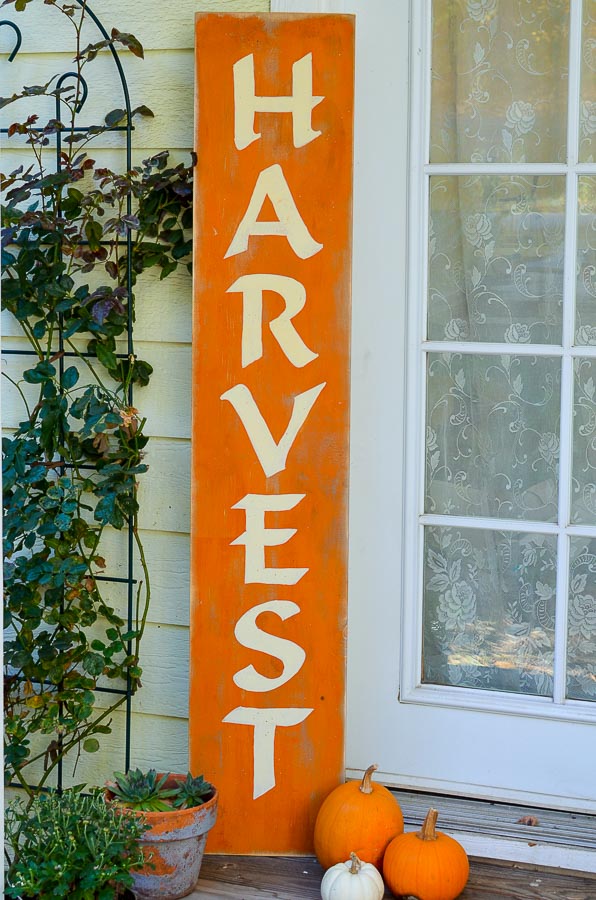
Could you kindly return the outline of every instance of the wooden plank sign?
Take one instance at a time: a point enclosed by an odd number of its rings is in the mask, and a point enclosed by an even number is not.
[[[251,853],[306,853],[312,850],[313,822],[323,797],[343,779],[345,634],[347,582],[347,514],[353,69],[353,17],[330,15],[211,14],[196,17],[197,154],[195,242],[190,739],[191,768],[217,784],[221,798],[219,820],[209,839],[210,852]]]

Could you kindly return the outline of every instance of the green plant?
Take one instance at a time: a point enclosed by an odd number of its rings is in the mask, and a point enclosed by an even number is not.
[[[8,807],[6,817],[6,836],[16,859],[8,873],[6,892],[7,897],[68,898],[72,900],[110,900],[133,883],[131,872],[144,866],[144,856],[136,841],[148,829],[143,820],[132,814],[126,814],[105,801],[99,790],[86,797],[72,788],[61,795],[55,793],[39,794],[27,810],[19,800]]]
[[[172,807],[165,800],[173,796],[177,791],[165,787],[168,774],[158,775],[156,770],[152,769],[145,773],[138,769],[134,769],[125,774],[118,772],[114,773],[115,781],[109,784],[109,788],[118,801],[128,808],[147,811],[163,811]]]
[[[100,683],[128,684],[133,692],[141,685],[140,647],[150,600],[149,573],[138,529],[138,479],[147,469],[143,456],[147,441],[144,416],[132,405],[130,389],[148,384],[152,366],[129,351],[125,335],[136,295],[128,290],[153,266],[163,279],[190,258],[191,168],[184,165],[169,166],[166,151],[121,174],[98,165],[88,152],[93,139],[129,118],[123,109],[110,110],[102,123],[80,131],[81,74],[98,54],[119,45],[142,57],[143,49],[134,36],[113,30],[110,38],[82,48],[80,35],[87,2],[63,6],[44,0],[72,21],[77,79],[57,89],[55,78],[0,99],[0,107],[59,98],[64,121],[53,118],[42,124],[34,113],[10,126],[8,136],[26,144],[29,163],[0,178],[2,197],[2,306],[12,314],[22,333],[18,344],[30,354],[19,371],[3,372],[23,405],[19,422],[3,439],[5,599],[5,627],[10,630],[5,646],[5,779],[18,782],[32,799],[65,755],[97,751],[100,737],[111,730],[111,715],[126,699],[118,694],[108,707],[97,708],[94,692]],[[131,525],[141,570],[131,622],[127,621],[103,575],[111,572],[103,545],[107,531]],[[59,133],[62,147],[58,167],[52,142]],[[131,111],[131,117],[153,115],[144,105]],[[4,0],[19,10],[34,0]]]
[[[176,795],[173,799],[172,803],[175,808],[191,808],[200,805],[212,796],[213,792],[213,787],[210,783],[205,781],[202,775],[194,778],[189,771],[184,781],[179,781]]]
[[[166,811],[173,808],[186,809],[201,805],[213,795],[213,786],[204,780],[203,776],[193,777],[189,771],[184,781],[169,773],[159,774],[153,768],[144,773],[139,769],[134,769],[125,774],[118,772],[114,773],[114,782],[110,782],[107,786],[117,801],[131,809],[147,811]]]

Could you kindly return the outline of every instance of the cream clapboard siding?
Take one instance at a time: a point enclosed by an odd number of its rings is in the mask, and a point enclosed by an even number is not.
[[[144,276],[142,291],[137,289],[136,351],[156,369],[150,387],[136,392],[135,402],[147,419],[147,432],[151,437],[146,459],[151,469],[140,486],[142,538],[149,563],[152,583],[152,604],[142,652],[143,687],[134,700],[132,730],[132,765],[187,771],[188,743],[190,448],[191,277],[181,270],[162,282],[152,276]],[[120,56],[124,64],[133,106],[143,103],[152,109],[156,118],[138,120],[133,137],[133,163],[164,148],[172,151],[172,160],[186,160],[193,145],[193,20],[195,11],[268,11],[270,0],[179,0],[174,4],[164,4],[163,0],[96,0],[90,5],[106,27],[134,33],[146,48],[144,62],[123,51]],[[3,18],[14,18],[23,30],[23,45],[13,64],[7,64],[7,54],[12,47],[12,30],[0,28],[0,67],[3,96],[24,84],[35,84],[72,67],[72,34],[61,16],[36,0],[20,15],[5,9]],[[100,754],[83,754],[74,772],[72,762],[64,769],[67,780],[102,783],[113,770],[123,767],[123,712],[113,715],[113,734],[104,738]],[[90,66],[90,92],[85,111],[87,125],[100,121],[108,110],[123,104],[110,56],[104,54]],[[100,163],[115,167],[125,164],[120,136],[108,135],[93,145],[93,155]],[[114,532],[107,537],[105,548],[111,574],[125,574],[126,538]],[[1,149],[0,166],[5,173],[30,158],[27,148],[13,140]],[[3,426],[9,430],[19,420],[20,410],[15,393],[3,378]],[[7,347],[24,346],[11,317],[2,315],[3,344]],[[117,608],[125,610],[125,592],[118,587],[110,594]],[[3,110],[2,125],[19,118],[16,105]],[[83,36],[84,43],[99,39],[91,27]],[[17,362],[12,358],[3,362],[6,371],[14,371]],[[51,107],[38,105],[39,116],[54,114]]]

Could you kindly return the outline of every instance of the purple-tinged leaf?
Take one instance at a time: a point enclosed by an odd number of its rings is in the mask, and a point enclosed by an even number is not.
[[[172,191],[181,197],[186,198],[192,196],[193,191],[192,186],[187,183],[183,182],[179,182],[178,184],[173,185]]]
[[[127,47],[130,51],[134,55],[140,58],[144,58],[144,50],[139,40],[133,35],[129,33],[123,33],[114,27],[111,32],[112,41],[118,42]]]
[[[154,113],[150,108],[145,105],[142,105],[137,107],[132,111],[131,116],[140,115],[146,117],[154,117]]]
[[[113,300],[108,298],[95,303],[92,308],[92,317],[98,324],[102,325],[114,306]]]
[[[125,215],[121,217],[121,221],[126,224],[132,229],[139,229],[140,225],[139,218],[135,215]]]

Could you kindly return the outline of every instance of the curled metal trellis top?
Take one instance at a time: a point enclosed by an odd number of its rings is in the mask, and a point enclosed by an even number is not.
[[[0,26],[8,26],[14,30],[16,37],[15,45],[8,58],[8,62],[12,62],[16,56],[21,46],[22,42],[22,34],[19,27],[13,22],[9,20],[0,20]]]
[[[73,78],[80,85],[81,91],[81,95],[75,105],[75,112],[79,114],[88,96],[88,86],[84,77],[79,72],[65,72],[58,80],[56,86],[56,96],[57,118],[60,100],[60,90],[67,79]]]
[[[124,97],[125,108],[127,115],[127,128],[133,129],[132,120],[129,90],[123,67],[116,50],[111,42],[112,38],[100,20],[90,7],[86,0],[74,0],[91,19],[105,40],[110,42],[107,48],[111,54],[119,76]],[[7,26],[15,32],[15,44],[8,58],[8,62],[13,62],[22,45],[22,31],[14,21],[6,19],[0,21],[0,26]],[[76,73],[65,73],[58,83],[59,87],[65,77],[74,77],[80,81],[83,93],[77,104],[76,111],[79,112],[88,96],[88,88],[84,79]]]

